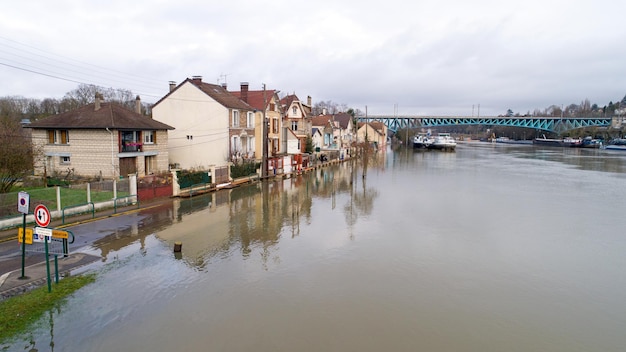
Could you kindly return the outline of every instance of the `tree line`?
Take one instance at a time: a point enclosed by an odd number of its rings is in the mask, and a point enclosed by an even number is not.
[[[580,104],[574,104],[574,103],[564,106],[552,105],[544,109],[535,108],[532,113],[529,111],[524,114],[514,112],[509,108],[506,113],[499,116],[508,116],[513,117],[530,116],[553,117],[611,117],[617,115],[622,115],[626,114],[626,94],[622,99],[622,100],[615,103],[612,101],[602,107],[595,103],[592,104],[588,99],[583,100]]]

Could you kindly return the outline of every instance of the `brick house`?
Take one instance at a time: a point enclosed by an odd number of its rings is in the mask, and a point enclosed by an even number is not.
[[[263,140],[260,136],[263,136],[262,124],[263,116],[263,111],[265,111],[265,116],[267,123],[268,155],[270,157],[280,154],[285,153],[282,133],[281,133],[283,125],[282,118],[282,112],[277,91],[269,89],[257,90],[249,90],[249,84],[243,81],[240,85],[240,91],[231,91],[232,94],[245,102],[254,108],[257,123],[255,124],[256,128],[255,136],[259,136],[256,140],[256,150],[259,151],[257,158],[262,157],[262,150]]]
[[[34,173],[38,176],[49,176],[70,171],[77,176],[107,178],[112,178],[134,174],[142,176],[168,171],[168,132],[172,127],[139,113],[141,104],[138,96],[136,100],[136,108],[134,112],[119,104],[102,102],[101,96],[97,94],[94,102],[77,109],[48,117],[24,126],[31,129],[32,143],[39,156],[34,163]]]

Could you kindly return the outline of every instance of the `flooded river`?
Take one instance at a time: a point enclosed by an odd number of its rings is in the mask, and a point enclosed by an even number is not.
[[[472,351],[623,351],[626,345],[626,205],[626,155],[601,151],[474,143],[459,145],[456,153],[389,150],[377,154],[365,164],[348,162],[324,168],[302,177],[236,188],[189,199],[178,199],[141,212],[71,228],[74,233],[85,237],[98,234],[105,237],[76,249],[103,258],[80,271],[97,271],[98,280],[74,294],[64,305],[44,316],[32,330],[17,341],[0,345],[7,351]],[[182,255],[174,255],[172,248],[175,241],[182,241]]]

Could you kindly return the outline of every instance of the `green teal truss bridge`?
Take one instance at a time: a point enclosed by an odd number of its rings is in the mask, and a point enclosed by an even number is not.
[[[375,115],[374,116],[360,117],[357,119],[361,122],[370,122],[375,121],[384,123],[390,131],[396,132],[400,129],[408,128],[412,129],[417,128],[446,126],[477,125],[521,127],[559,133],[570,130],[588,127],[606,127],[611,126],[612,121],[612,117],[577,117],[573,118],[557,117],[475,117],[453,116],[440,117],[434,116],[397,116]]]

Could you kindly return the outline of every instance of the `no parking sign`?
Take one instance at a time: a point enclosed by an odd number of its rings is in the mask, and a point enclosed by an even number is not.
[[[26,192],[21,191],[23,192],[19,192],[18,197],[18,212],[25,214],[28,214],[29,210],[29,194]]]

